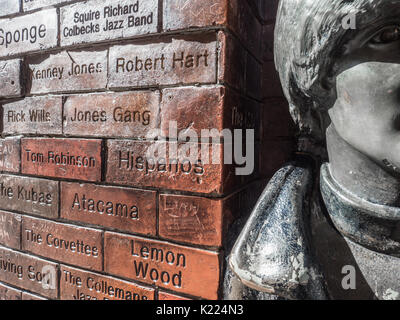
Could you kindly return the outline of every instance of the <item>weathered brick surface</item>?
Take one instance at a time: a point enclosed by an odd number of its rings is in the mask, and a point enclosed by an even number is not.
[[[16,13],[20,11],[20,1],[10,0],[0,0],[0,6],[1,10],[0,12],[0,16],[4,16]]]
[[[129,282],[121,280],[115,278],[64,266],[61,266],[60,291],[60,299],[63,300],[138,300],[154,300],[154,289],[142,286]]]
[[[239,217],[248,215],[261,191],[262,187],[257,183],[252,183],[251,185],[229,196],[219,199],[211,199],[193,196],[187,196],[168,194],[161,194],[159,201],[159,233],[162,238],[179,242],[212,247],[224,247],[226,245],[231,224]]]
[[[159,103],[160,97],[159,93],[150,91],[137,91],[126,93],[100,94],[71,96],[66,101],[64,109],[64,133],[68,135],[93,136],[96,137],[125,137],[129,138],[138,137],[146,137],[151,130],[157,128],[159,119]]]
[[[220,32],[218,34],[219,47],[218,64],[218,81],[221,83],[227,83],[231,86],[241,91],[243,91],[245,87],[246,75],[245,71],[246,61],[246,53],[239,43],[232,35]]]
[[[82,51],[64,51],[54,54],[37,56],[28,59],[30,83],[28,87],[31,94],[55,93],[64,92],[76,92],[90,90],[105,89],[107,84],[107,50],[84,50]]]
[[[10,287],[3,284],[0,284],[0,300],[21,300],[21,296],[22,292],[13,288]]]
[[[173,38],[169,41],[146,44],[139,44],[111,47],[109,55],[109,87],[113,88],[155,86],[164,85],[206,83],[211,83],[216,81],[216,41],[212,37],[207,35],[202,39],[194,41]]]
[[[87,223],[116,229],[133,233],[137,233],[145,235],[156,235],[156,193],[151,191],[115,187],[92,185],[94,184],[69,183],[61,182],[61,217],[65,219]]]
[[[193,0],[189,1],[183,0],[177,0],[173,1],[169,0],[163,0],[164,9],[163,14],[163,30],[173,30],[207,26],[224,25],[227,23],[229,5],[227,0]]]
[[[196,295],[208,299],[218,299],[218,293],[220,266],[218,253],[197,249],[193,249],[157,241],[111,233],[105,233],[105,271],[111,274],[117,275],[166,288],[179,292]],[[122,265],[121,261],[125,261]]]
[[[21,96],[23,89],[21,85],[21,71],[22,59],[14,59],[16,60],[0,61],[0,76],[1,80],[0,85],[0,98],[4,98],[17,97]],[[1,2],[0,7],[1,9]]]
[[[20,169],[20,137],[8,137],[0,140],[0,170],[3,171],[17,173]]]
[[[160,213],[159,232],[161,237],[177,241],[186,242],[208,246],[218,246],[222,245],[222,236],[224,217],[224,211],[223,200],[216,200],[198,197],[174,195],[160,195]]]
[[[20,249],[21,223],[21,216],[13,213],[4,211],[0,211],[0,244],[14,249]]]
[[[100,181],[101,177],[101,140],[75,139],[60,139],[38,138],[23,138],[21,143],[22,173],[35,175],[64,178],[78,179],[90,181]]]
[[[24,53],[33,51],[37,51],[55,47],[57,44],[58,26],[56,9],[50,9],[30,14],[29,16],[23,16],[0,20],[0,57],[2,57]]]
[[[200,139],[201,130],[206,129],[210,130],[215,128],[219,131],[224,130],[225,110],[230,107],[225,105],[225,87],[202,87],[201,88],[191,87],[164,89],[162,93],[161,112],[161,136],[173,138],[175,137],[169,133],[172,120],[176,122],[177,132],[186,132],[190,129],[195,131]],[[187,137],[183,137],[184,142]]]
[[[62,134],[62,97],[30,97],[19,101],[3,105],[3,133],[8,134],[38,134],[44,132],[47,134]]]
[[[44,300],[49,299],[185,300],[192,299],[216,299],[220,297],[226,258],[241,226],[236,219],[248,215],[260,192],[262,183],[253,182],[258,176],[260,162],[262,175],[272,174],[293,147],[289,135],[293,133],[278,99],[278,79],[273,72],[272,37],[276,1],[238,0],[0,0],[0,102],[1,106],[0,171],[0,299]],[[255,165],[253,175],[239,176],[235,170],[238,166],[224,151],[233,152],[230,136],[237,129],[254,129]],[[187,144],[187,139],[196,137],[201,140]]]
[[[173,142],[145,142],[126,140],[108,140],[107,144],[108,152],[106,181],[126,185],[130,185],[144,187],[149,187],[166,188],[176,190],[183,190],[202,193],[212,193],[221,194],[228,190],[233,188],[232,181],[229,177],[224,179],[226,171],[223,161],[222,145],[218,145],[214,148],[208,144],[184,144]],[[198,156],[191,159],[187,156],[184,146],[191,146],[193,150],[197,150]],[[211,164],[203,164],[201,160],[202,148],[208,152]],[[212,164],[212,155],[218,160],[219,164]],[[219,157],[215,156],[219,153]]]
[[[48,221],[46,220],[27,217],[23,217],[22,224],[22,249],[36,254],[42,256],[63,262],[72,264],[94,270],[102,271],[102,240],[101,231]]]
[[[0,260],[1,264],[0,273],[0,281],[4,282],[17,287],[28,290],[53,299],[57,297],[58,289],[57,285],[58,281],[57,264],[25,254],[2,247],[0,247]]]
[[[59,182],[42,179],[1,174],[0,177],[0,209],[20,211],[20,212],[47,217],[58,218],[59,187]]]
[[[79,3],[61,8],[60,18],[61,20],[61,44],[62,46],[106,40],[129,37],[157,32],[158,20],[158,0],[137,0],[133,1],[125,0],[114,1],[106,0],[95,1]]]

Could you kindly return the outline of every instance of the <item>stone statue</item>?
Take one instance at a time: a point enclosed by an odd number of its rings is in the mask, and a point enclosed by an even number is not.
[[[224,284],[225,299],[400,299],[400,0],[281,0],[275,30],[275,62],[290,109],[291,114],[299,129],[297,157],[295,161],[278,171],[268,185],[236,241],[230,256]]]

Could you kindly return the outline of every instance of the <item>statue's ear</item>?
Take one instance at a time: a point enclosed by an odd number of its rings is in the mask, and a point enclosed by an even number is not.
[[[245,285],[256,290],[273,294],[289,299],[326,299],[322,278],[315,264],[310,251],[306,230],[309,226],[308,219],[307,195],[312,187],[312,176],[311,169],[307,168],[288,165],[277,172],[266,188],[240,235],[233,249],[229,259],[229,263],[232,270]]]

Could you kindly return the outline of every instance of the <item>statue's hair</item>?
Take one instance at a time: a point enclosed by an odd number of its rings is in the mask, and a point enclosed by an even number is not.
[[[357,32],[379,22],[389,15],[399,15],[400,9],[393,13],[393,4],[397,3],[400,7],[400,0],[280,0],[275,30],[275,64],[279,73],[284,93],[289,103],[291,114],[300,131],[300,135],[310,137],[319,142],[325,142],[325,130],[330,121],[327,110],[332,107],[336,99],[336,88],[335,81],[337,73],[335,69],[335,62],[345,55],[352,44],[352,40]],[[350,14],[355,15],[356,19],[356,30],[343,28],[342,20]]]

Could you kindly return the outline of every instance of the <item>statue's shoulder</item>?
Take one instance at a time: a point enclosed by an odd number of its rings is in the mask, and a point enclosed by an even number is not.
[[[326,299],[322,277],[313,259],[309,245],[308,233],[309,223],[309,202],[313,186],[313,176],[311,166],[303,165],[289,164],[278,171],[271,180],[264,191],[234,246],[229,261],[230,267],[243,284],[255,290],[266,292],[290,299]]]

